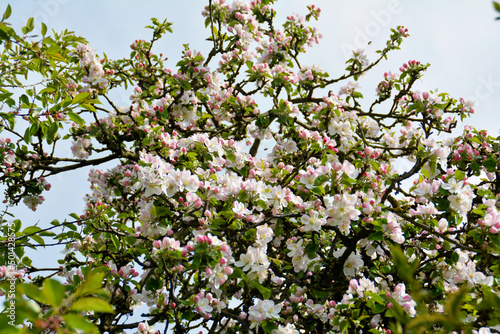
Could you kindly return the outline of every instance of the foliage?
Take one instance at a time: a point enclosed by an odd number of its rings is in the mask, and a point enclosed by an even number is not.
[[[78,332],[121,333],[130,328],[145,334],[164,328],[178,334],[204,330],[213,333],[389,333],[459,332],[486,333],[499,324],[499,254],[500,139],[466,126],[462,135],[450,135],[456,124],[474,112],[471,103],[442,93],[414,91],[413,85],[430,66],[411,59],[395,72],[385,72],[374,101],[366,102],[356,82],[400,46],[409,33],[403,26],[392,29],[388,42],[371,63],[360,49],[354,51],[344,73],[333,79],[317,65],[304,65],[299,58],[322,37],[310,23],[321,15],[318,7],[308,5],[306,16],[290,15],[281,27],[275,23],[274,1],[263,0],[245,4],[212,0],[203,11],[211,48],[206,56],[186,46],[175,69],[165,68],[165,55],[156,53],[154,46],[172,27],[170,22],[151,19],[152,39],[132,42],[130,56],[116,61],[97,55],[85,40],[68,31],[49,35],[45,25],[36,37],[32,18],[19,34],[9,24],[10,6],[0,22],[1,55],[0,96],[1,103],[0,176],[9,205],[25,204],[34,211],[43,201],[52,176],[95,165],[89,174],[91,193],[85,198],[86,212],[45,228],[23,225],[21,220],[8,221],[8,211],[2,216],[1,262],[7,264],[13,257],[16,266],[0,266],[0,277],[7,304],[0,322],[5,333]],[[25,250],[66,244],[59,268],[39,268]],[[117,106],[110,97],[113,91],[131,90],[131,105]],[[11,300],[17,307],[14,321],[7,316]],[[60,153],[71,146],[72,157]],[[403,162],[412,166],[401,172]],[[16,293],[9,290],[14,280]]]
[[[496,11],[499,13],[500,13],[500,3],[499,3],[495,1],[492,2],[492,3],[495,10]],[[499,20],[500,18],[500,17],[497,17],[496,20]]]

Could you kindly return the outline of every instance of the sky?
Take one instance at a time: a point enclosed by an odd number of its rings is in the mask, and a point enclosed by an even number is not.
[[[334,77],[342,76],[351,49],[365,49],[370,60],[375,59],[375,50],[383,48],[390,34],[390,29],[402,24],[409,29],[410,37],[405,40],[401,49],[390,54],[388,60],[382,62],[368,75],[360,80],[361,91],[370,102],[375,95],[375,88],[385,71],[397,72],[403,63],[413,59],[432,65],[417,84],[419,90],[426,91],[438,89],[457,98],[462,97],[476,101],[476,114],[465,122],[495,135],[499,134],[500,76],[500,66],[498,59],[500,48],[500,21],[495,21],[496,14],[489,0],[316,0],[280,0],[275,6],[278,13],[277,22],[283,22],[284,18],[293,13],[306,14],[306,5],[315,4],[322,9],[321,18],[311,24],[318,27],[323,36],[320,44],[308,50],[301,64],[318,64]],[[173,23],[174,34],[166,36],[158,45],[157,53],[161,52],[170,58],[169,68],[173,68],[180,56],[183,44],[189,43],[192,48],[208,53],[211,44],[204,39],[209,36],[200,13],[209,0],[162,0],[124,1],[88,0],[84,1],[68,0],[0,0],[0,12],[4,10],[10,1],[13,13],[9,20],[18,31],[30,17],[34,17],[37,31],[42,21],[57,32],[67,29],[86,38],[98,54],[106,53],[110,59],[126,57],[130,52],[130,44],[137,39],[149,39],[150,30],[143,28],[150,23],[150,17],[167,18]],[[82,170],[66,175],[59,175],[50,180],[53,189],[45,194],[46,202],[34,213],[22,205],[11,210],[22,220],[25,226],[39,222],[43,226],[55,218],[65,220],[70,212],[83,213],[83,195],[90,191],[87,179],[88,170]],[[51,255],[55,249],[40,250],[36,253],[41,262],[48,262],[60,256]],[[116,95],[118,105],[129,104],[128,94]]]

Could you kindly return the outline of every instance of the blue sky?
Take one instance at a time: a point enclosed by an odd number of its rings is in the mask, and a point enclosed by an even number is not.
[[[275,7],[278,13],[277,22],[282,22],[285,16],[293,13],[304,14],[306,5],[316,4],[323,10],[319,21],[313,22],[324,36],[320,44],[309,50],[302,64],[318,64],[335,77],[342,75],[345,67],[346,50],[350,48],[366,48],[370,60],[375,58],[375,50],[383,47],[390,33],[390,28],[401,24],[409,28],[410,36],[402,45],[402,50],[394,52],[371,73],[360,81],[361,90],[367,99],[374,96],[376,86],[385,71],[397,72],[402,63],[413,59],[432,64],[424,77],[417,84],[421,91],[438,89],[442,92],[447,92],[456,97],[463,97],[476,100],[476,114],[466,123],[498,135],[499,124],[498,118],[500,99],[500,66],[498,62],[500,39],[500,21],[494,21],[496,15],[489,0],[442,0],[438,1],[422,0],[320,0],[316,1],[290,0],[280,0]],[[147,39],[151,35],[145,27],[152,16],[162,19],[167,18],[173,22],[174,34],[166,36],[155,51],[163,53],[171,59],[169,66],[173,68],[180,55],[183,43],[189,43],[192,48],[208,53],[210,45],[205,39],[207,35],[200,12],[209,1],[203,0],[180,1],[176,0],[119,1],[29,0],[10,1],[13,11],[10,20],[14,27],[20,29],[30,17],[34,17],[37,28],[42,19],[50,29],[57,31],[69,29],[86,38],[99,54],[105,53],[112,59],[127,56],[130,52],[129,45],[136,39]],[[34,213],[23,206],[12,209],[27,225],[39,221],[43,225],[55,218],[64,220],[69,212],[81,213],[83,208],[83,196],[89,189],[86,169],[72,174],[58,176],[49,181],[53,186],[51,191],[46,194],[46,202]],[[129,102],[127,93],[117,97],[119,106]],[[38,254],[49,254],[46,258],[55,258],[49,249]],[[8,2],[1,0],[0,10],[4,9]]]

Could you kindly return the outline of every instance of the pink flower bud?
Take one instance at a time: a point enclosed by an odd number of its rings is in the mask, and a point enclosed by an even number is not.
[[[358,288],[358,283],[356,279],[351,279],[349,283],[350,288],[354,290],[357,290]]]

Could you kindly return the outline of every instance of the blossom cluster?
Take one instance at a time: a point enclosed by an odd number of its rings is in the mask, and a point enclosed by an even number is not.
[[[104,70],[100,60],[96,57],[94,49],[88,45],[84,44],[81,44],[76,47],[75,54],[79,59],[79,63],[81,67],[85,69],[87,73],[81,78],[82,82],[87,83],[91,87],[97,87],[101,89],[103,88],[108,84],[108,80],[105,76],[106,74]]]

